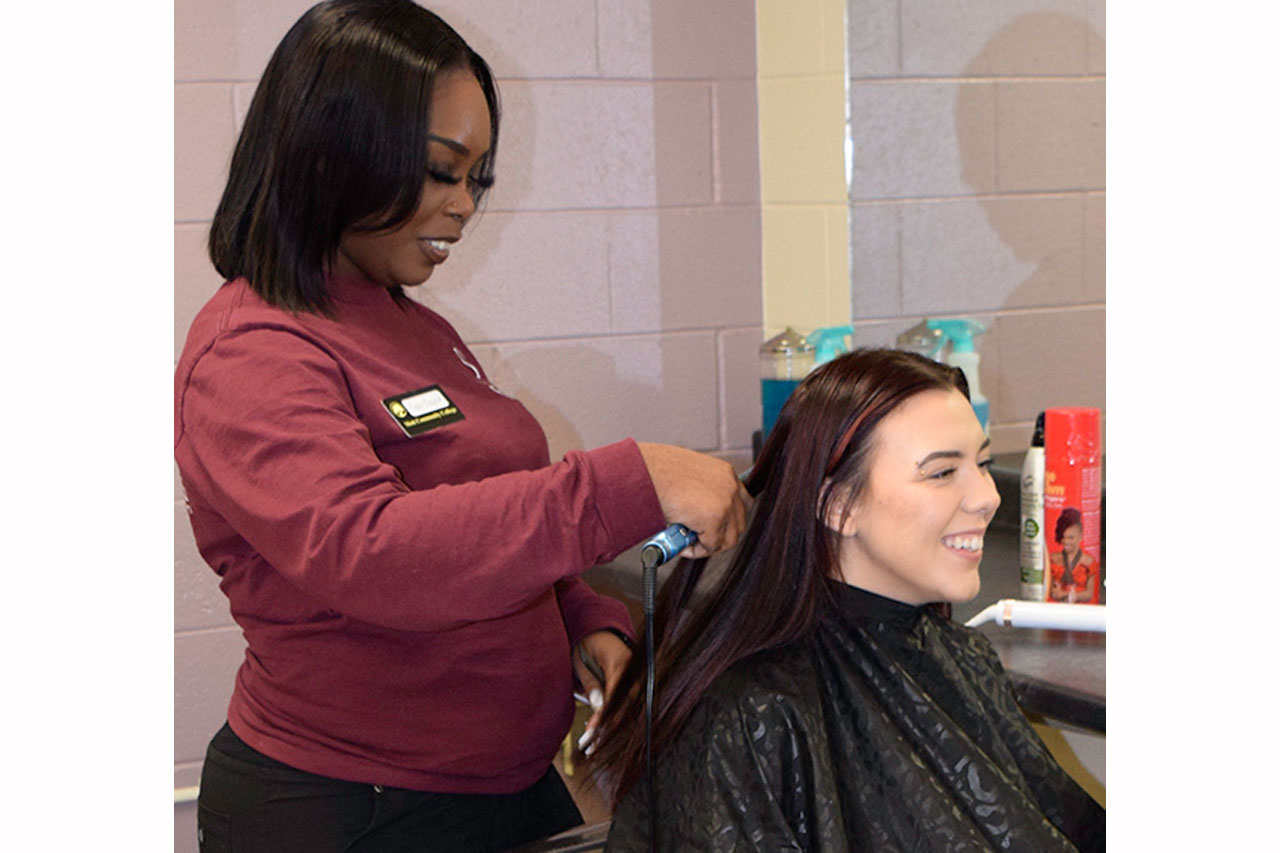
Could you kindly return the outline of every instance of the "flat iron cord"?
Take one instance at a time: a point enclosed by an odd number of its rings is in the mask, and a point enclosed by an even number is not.
[[[646,792],[649,828],[649,852],[653,853],[656,849],[656,805],[652,761],[652,714],[655,680],[654,618],[657,566],[654,560],[644,559],[643,564],[643,594],[644,626],[646,641],[646,676],[645,699],[645,756]]]

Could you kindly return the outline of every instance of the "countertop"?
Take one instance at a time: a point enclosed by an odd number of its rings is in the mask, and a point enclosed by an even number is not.
[[[1105,734],[1106,660],[1106,633],[1015,628],[988,623],[978,628],[991,639],[1012,682],[1023,710],[1087,730]],[[1019,489],[1021,457],[1016,455],[996,455],[992,470],[1002,501],[985,540],[981,571],[982,589],[974,601],[953,607],[953,618],[964,622],[993,602],[1020,596],[1018,556],[1020,522]],[[1101,602],[1105,604],[1105,471],[1104,467],[1101,544],[1103,583]]]
[[[1106,659],[1106,633],[1017,628],[988,623],[977,628],[992,641],[1011,680],[1020,704],[1026,711],[1094,732],[1105,733]],[[984,555],[981,568],[982,590],[973,601],[952,606],[952,618],[963,623],[991,604],[1004,599],[1019,597],[1018,550],[1018,527],[993,522],[984,543]]]

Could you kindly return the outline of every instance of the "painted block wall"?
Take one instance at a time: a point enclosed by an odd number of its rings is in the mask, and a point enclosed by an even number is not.
[[[738,457],[747,454],[759,417],[756,353],[761,337],[761,280],[754,2],[746,0],[440,0],[429,4],[486,57],[498,78],[504,111],[497,185],[450,259],[415,296],[452,320],[498,385],[528,405],[547,431],[554,459],[569,449],[596,446],[630,435]],[[310,2],[301,0],[178,0],[175,4],[175,363],[191,319],[220,283],[203,250],[240,121],[272,48]],[[175,683],[174,788],[197,785],[204,747],[221,722],[244,645],[211,572],[196,553],[175,475]],[[193,804],[175,808],[175,851],[196,850]]]
[[[1095,405],[1105,412],[1105,0],[966,0],[947,4],[926,0],[849,0],[847,17],[851,133],[854,150],[850,229],[852,303],[859,345],[891,345],[897,335],[925,317],[972,316],[990,327],[977,346],[982,358],[980,384],[991,405],[991,435],[995,452],[1024,451],[1037,413],[1049,405]]]

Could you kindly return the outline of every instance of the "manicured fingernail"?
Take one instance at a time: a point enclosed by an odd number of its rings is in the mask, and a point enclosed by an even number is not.
[[[597,730],[594,728],[588,728],[580,738],[578,744],[579,749],[583,749],[593,738]]]
[[[603,705],[603,693],[597,688],[591,690],[589,697],[589,703],[593,710],[599,710]]]
[[[584,751],[584,755],[588,757],[592,756],[595,750],[597,745],[594,743],[587,747]]]

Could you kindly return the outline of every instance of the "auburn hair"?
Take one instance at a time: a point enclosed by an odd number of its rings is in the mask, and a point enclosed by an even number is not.
[[[789,397],[747,480],[747,490],[756,497],[751,519],[724,571],[699,590],[708,560],[680,561],[657,595],[654,618],[655,674],[651,748],[655,759],[676,739],[697,703],[713,682],[734,664],[758,652],[796,641],[810,633],[831,604],[827,577],[838,577],[839,536],[825,524],[835,500],[843,500],[847,509],[865,489],[869,457],[878,424],[906,400],[927,390],[960,390],[968,399],[969,389],[961,371],[910,352],[885,349],[860,349],[832,360],[810,373]],[[603,713],[601,745],[591,765],[595,771],[607,771],[616,803],[643,776],[645,765],[644,698],[646,662],[639,652],[631,660]]]

